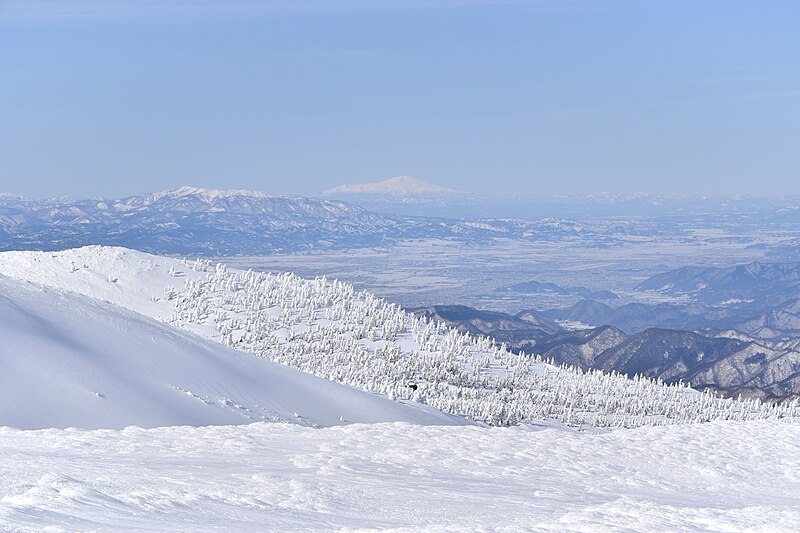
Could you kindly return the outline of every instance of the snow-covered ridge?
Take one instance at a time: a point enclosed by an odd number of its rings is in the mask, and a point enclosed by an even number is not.
[[[218,200],[240,197],[258,199],[271,198],[271,196],[261,192],[249,190],[232,190],[210,189],[188,186],[182,186],[175,189],[162,191],[149,194],[131,197],[127,199],[118,201],[114,205],[117,209],[133,208],[133,206],[145,206],[166,198],[175,199],[186,197],[195,197],[207,203],[211,203]]]
[[[423,406],[398,403],[245,354],[130,311],[83,295],[0,276],[0,426],[32,429],[56,427],[121,428],[131,425],[146,427],[173,425],[243,424],[266,420],[320,426],[357,422],[395,421],[442,424],[464,423]],[[108,276],[104,284],[114,286],[116,281]]]
[[[498,425],[554,420],[578,427],[631,427],[730,419],[743,420],[769,418],[792,419],[799,414],[797,402],[783,406],[721,399],[677,385],[668,386],[645,378],[629,379],[621,376],[556,367],[533,356],[517,356],[482,339],[476,339],[436,323],[413,317],[395,306],[342,282],[320,278],[308,281],[293,275],[234,271],[208,261],[170,259],[118,248],[90,247],[57,253],[11,252],[0,254],[0,273],[77,291],[159,318],[225,344],[322,377],[396,399],[410,399],[453,414]]]

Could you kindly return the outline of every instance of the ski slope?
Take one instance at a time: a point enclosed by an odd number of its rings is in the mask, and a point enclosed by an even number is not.
[[[357,422],[380,422],[401,421],[422,424],[449,424],[466,422],[411,402],[400,403],[322,379],[232,349],[130,311],[80,295],[0,276],[0,425],[26,429],[58,427],[102,428],[149,427],[176,425],[242,424],[266,420],[321,426]]]
[[[401,424],[354,425],[320,429],[284,424],[86,431],[72,430],[22,431],[0,428],[0,531],[96,531],[373,531],[377,529],[408,532],[533,531],[666,531],[796,531],[800,518],[800,426],[766,421],[748,422],[727,421],[693,425],[642,428],[593,434],[551,429],[532,433],[513,428],[442,427]]]

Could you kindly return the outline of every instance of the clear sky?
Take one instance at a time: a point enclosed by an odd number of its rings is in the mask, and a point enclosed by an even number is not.
[[[800,193],[800,1],[565,0],[493,1],[470,0],[228,1],[182,0],[0,0],[0,191],[36,196],[122,196],[184,185],[256,189],[275,194],[313,195],[338,184],[379,181],[401,173],[471,193],[535,195],[650,192],[654,193],[783,195]]]

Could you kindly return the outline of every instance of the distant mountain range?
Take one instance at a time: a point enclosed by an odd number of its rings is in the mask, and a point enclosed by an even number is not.
[[[551,293],[564,296],[575,296],[588,299],[611,300],[616,300],[620,297],[613,292],[604,290],[598,291],[593,291],[584,287],[563,287],[550,282],[541,282],[534,280],[517,283],[512,285],[496,289],[497,292],[532,294]]]
[[[569,308],[538,311],[529,311],[556,321],[567,321],[591,325],[612,325],[628,333],[636,333],[648,328],[659,327],[709,331],[713,333],[733,329],[755,338],[776,340],[796,338],[800,337],[800,298],[794,297],[774,306],[754,306],[752,301],[740,306],[709,306],[695,303],[685,304],[654,304],[630,303],[614,308],[604,303],[588,300],[582,300]]]
[[[800,396],[800,263],[752,263],[721,268],[685,267],[654,275],[638,285],[635,290],[674,297],[677,303],[650,304],[634,302],[615,307],[586,298],[567,308],[542,310],[528,309],[513,315],[456,306],[434,306],[412,310],[474,334],[490,336],[514,349],[537,353],[559,363],[627,374],[640,374],[669,381],[683,380],[695,387],[712,388],[728,395],[742,394],[781,399]],[[503,290],[542,291],[566,290],[556,285],[532,281],[508,287]]]
[[[643,291],[648,290],[676,296],[689,296],[693,301],[713,305],[745,304],[768,305],[780,304],[787,299],[787,295],[800,297],[800,263],[771,263],[751,262],[751,263],[724,268],[688,266],[653,276],[637,286],[637,290]]]
[[[481,310],[462,305],[434,305],[434,306],[411,308],[407,310],[418,316],[434,319],[455,327],[460,331],[478,335],[490,336],[501,342],[505,342],[517,349],[539,339],[544,339],[556,334],[564,332],[564,328],[548,318],[537,315],[511,315],[506,313]]]
[[[605,192],[581,195],[543,196],[514,193],[471,194],[423,181],[410,176],[397,176],[384,181],[340,186],[323,191],[322,197],[350,202],[375,212],[401,215],[482,218],[508,217],[530,219],[532,212],[537,218],[552,217],[566,217],[584,220],[588,217],[663,217],[667,218],[718,215],[722,218],[737,216],[736,223],[741,224],[757,219],[770,224],[787,227],[800,221],[800,197],[766,198],[741,196],[729,197],[696,197],[680,195],[663,195],[643,193],[627,194],[616,194]],[[726,224],[734,221],[725,219]]]
[[[34,199],[0,194],[0,250],[27,249],[56,250],[96,243],[131,247],[155,253],[215,256],[232,255],[261,255],[389,245],[403,239],[447,239],[476,244],[489,244],[499,239],[544,242],[578,243],[585,247],[600,248],[625,244],[630,241],[667,235],[689,240],[697,223],[696,217],[665,220],[654,218],[586,218],[588,211],[582,211],[583,221],[544,216],[548,209],[527,208],[519,210],[521,218],[480,216],[485,201],[405,177],[399,177],[374,186],[377,192],[344,195],[348,200],[272,196],[256,191],[229,191],[187,187],[118,199],[98,199],[76,200],[68,198]],[[773,217],[778,223],[794,228],[800,211],[788,210],[785,218]],[[610,295],[576,294],[580,297],[611,299]],[[373,190],[371,184],[343,190]],[[493,211],[514,210],[513,202]],[[707,224],[728,224],[723,216]],[[400,205],[411,206],[404,215],[398,214]],[[666,284],[654,282],[653,290],[661,290]],[[509,291],[528,290],[524,286],[508,287]],[[460,212],[459,218],[445,216]]]
[[[640,283],[635,289],[641,293],[651,292],[675,298],[673,303],[646,303],[634,302],[614,307],[587,297],[567,308],[530,311],[554,321],[566,321],[596,326],[611,325],[633,335],[649,328],[671,328],[714,333],[734,329],[754,338],[775,340],[800,338],[800,262],[768,263],[753,262],[724,268],[710,267],[685,267],[657,274]]]
[[[528,310],[514,315],[475,309],[463,306],[432,306],[409,310],[416,314],[432,318],[472,334],[489,336],[513,349],[538,354],[557,363],[588,369],[615,371],[632,376],[638,374],[671,382],[684,381],[696,388],[710,388],[729,396],[741,394],[763,398],[784,399],[800,396],[800,341],[777,342],[754,339],[740,333],[729,331],[713,336],[702,335],[695,332],[661,328],[649,328],[630,335],[610,325],[572,331],[566,330],[545,316]]]
[[[346,202],[298,197],[278,197],[251,191],[229,191],[182,187],[177,189],[112,200],[101,199],[79,200],[60,198],[37,200],[7,195],[0,196],[0,250],[59,250],[91,244],[119,245],[162,254],[191,254],[209,256],[236,255],[257,255],[343,248],[375,247],[405,239],[451,239],[470,242],[488,243],[498,238],[532,240],[582,241],[591,246],[605,246],[618,242],[618,231],[609,231],[608,227],[555,219],[545,219],[532,222],[510,219],[455,219],[377,214]]]
[[[357,207],[339,202],[307,199],[298,197],[275,197],[252,191],[225,191],[183,187],[173,190],[114,200],[78,200],[62,199],[32,200],[10,197],[0,198],[0,249],[63,249],[90,244],[124,245],[141,249],[166,253],[221,254],[266,253],[282,250],[300,250],[315,246],[334,247],[343,242],[351,245],[378,244],[382,235],[388,234],[396,222]]]
[[[730,393],[757,389],[770,396],[783,397],[800,392],[795,373],[800,372],[793,339],[800,338],[800,263],[754,263],[723,268],[688,267],[657,274],[637,285],[636,292],[674,299],[674,303],[630,303],[614,307],[593,300],[615,296],[581,287],[566,287],[534,280],[506,286],[503,291],[536,294],[550,291],[585,298],[569,309],[525,310],[516,315],[490,314],[463,307],[416,310],[475,334],[487,334],[520,349],[544,350],[543,355],[569,364],[645,374],[666,379],[686,379],[698,386],[713,386]],[[214,256],[252,255],[388,245],[406,239],[444,239],[473,244],[488,244],[497,239],[539,241],[597,247],[618,246],[630,235],[651,236],[662,230],[657,221],[618,219],[579,222],[548,217],[532,222],[510,218],[455,219],[378,214],[343,201],[274,196],[252,191],[228,191],[183,187],[173,190],[111,200],[32,199],[0,194],[0,250],[60,250],[91,244],[119,245],[162,254]],[[586,332],[568,332],[563,326],[587,325]],[[399,180],[399,186],[409,185],[408,180]]]

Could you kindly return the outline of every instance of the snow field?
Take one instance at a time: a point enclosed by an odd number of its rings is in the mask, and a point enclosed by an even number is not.
[[[800,426],[763,421],[725,423],[643,428],[594,434],[549,429],[533,433],[517,429],[376,424],[314,429],[289,424],[259,423],[244,426],[182,427],[90,431],[68,430],[23,431],[0,428],[0,527],[10,531],[191,531],[360,531],[381,529],[403,531],[792,531],[800,521]]]
[[[776,419],[793,420],[800,414],[798,402],[781,406],[721,399],[677,385],[668,385],[645,378],[628,379],[622,376],[553,366],[534,356],[517,356],[491,343],[405,313],[398,307],[365,292],[356,292],[351,285],[322,278],[306,280],[290,274],[274,275],[249,271],[229,271],[224,265],[159,257],[130,250],[95,246],[55,253],[37,252],[8,252],[0,254],[0,273],[74,290],[161,319],[227,345],[327,379],[398,399],[411,399],[442,411],[495,425],[532,424],[551,419],[577,428],[632,427],[728,420]]]
[[[173,425],[245,424],[264,420],[323,426],[355,422],[405,422],[442,424],[465,423],[463,419],[448,416],[422,405],[400,403],[294,370],[226,347],[117,306],[76,294],[0,276],[0,424],[25,429],[56,427],[121,428],[131,425],[146,427]]]

